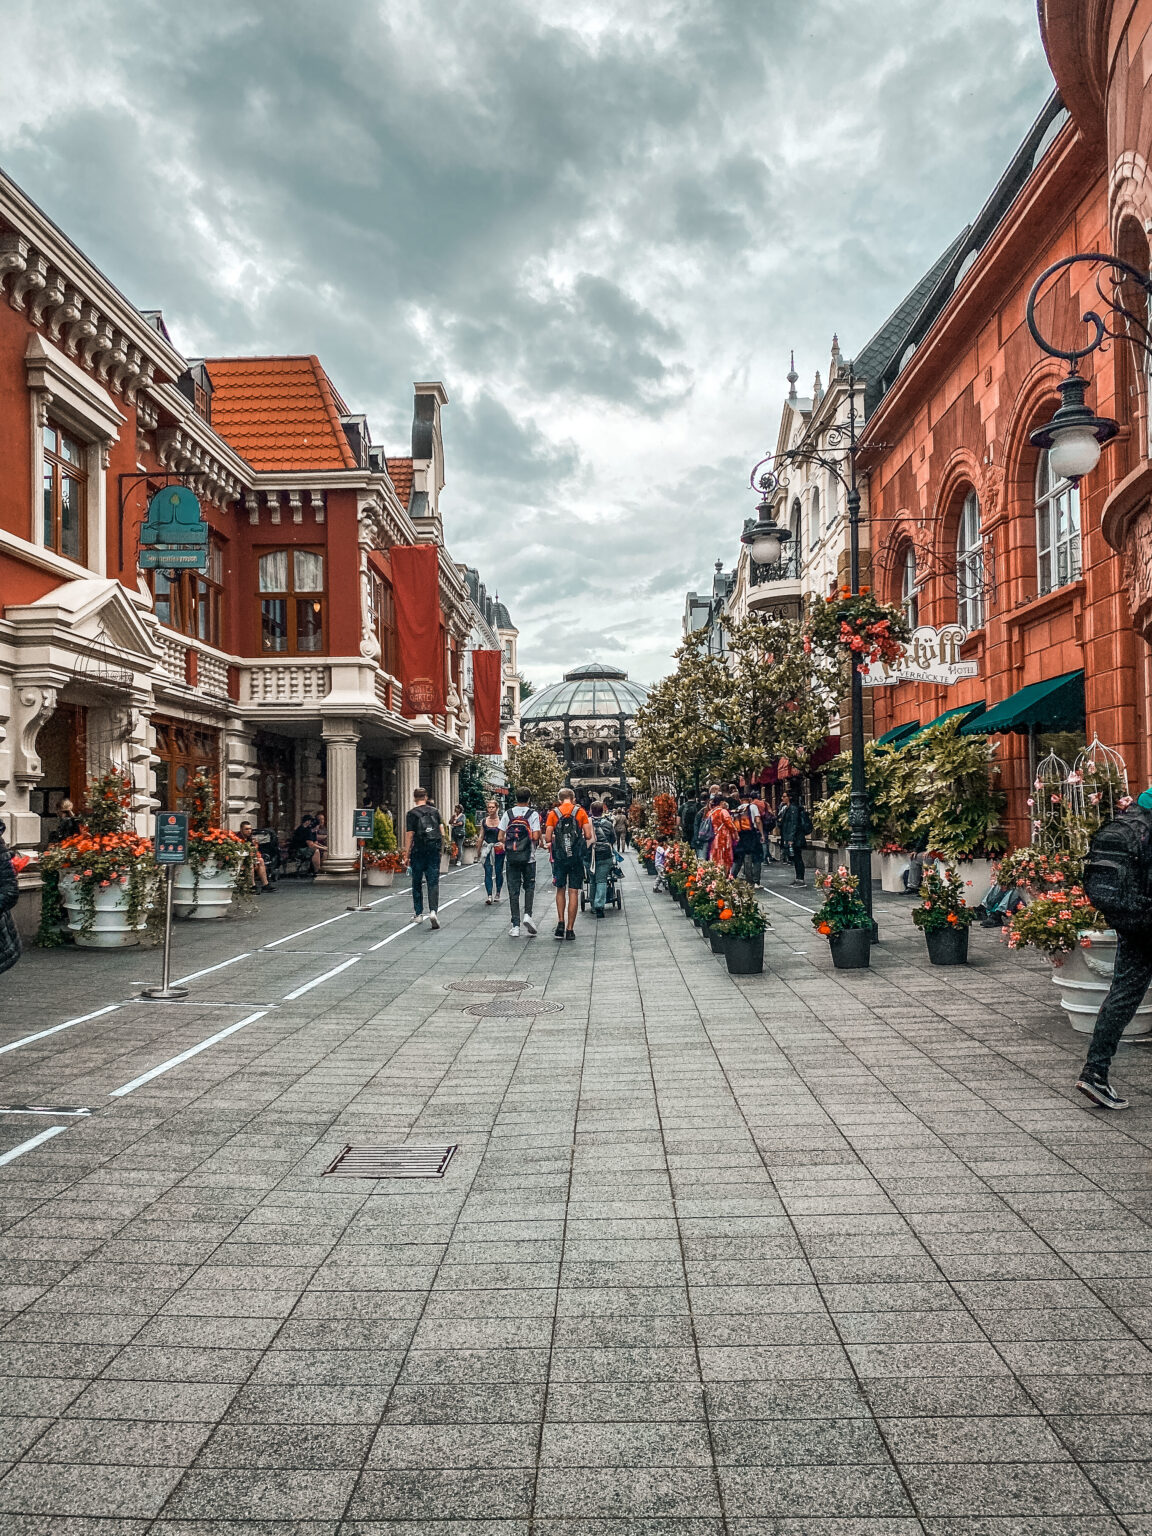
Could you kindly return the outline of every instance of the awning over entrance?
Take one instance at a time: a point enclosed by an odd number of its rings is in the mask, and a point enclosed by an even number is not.
[[[912,721],[893,727],[876,740],[876,745],[892,747],[902,745],[921,728],[919,721]]]
[[[985,701],[981,700],[974,703],[954,707],[944,712],[912,733],[905,741],[909,741],[920,734],[949,720],[956,719],[961,728],[968,720],[984,713],[986,709]]]
[[[960,735],[984,735],[1003,732],[1026,731],[1033,728],[1047,731],[1074,730],[1083,727],[1085,719],[1084,686],[1084,671],[1077,671],[1026,686],[961,727]]]

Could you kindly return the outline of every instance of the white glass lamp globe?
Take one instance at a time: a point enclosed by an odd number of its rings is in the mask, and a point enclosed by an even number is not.
[[[1087,475],[1096,467],[1101,455],[1101,445],[1093,426],[1083,425],[1073,425],[1053,430],[1049,458],[1052,473],[1057,478],[1075,482]]]
[[[781,538],[779,529],[774,527],[757,533],[750,543],[751,558],[758,564],[765,565],[775,564],[781,557]]]

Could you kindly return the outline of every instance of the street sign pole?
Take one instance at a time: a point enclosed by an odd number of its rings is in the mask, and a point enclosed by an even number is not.
[[[182,1000],[189,995],[186,987],[172,986],[170,976],[175,867],[186,862],[187,849],[188,817],[182,813],[160,813],[157,818],[155,841],[156,862],[164,868],[166,877],[162,977],[161,987],[144,988],[140,995],[151,1000],[168,1001]]]
[[[362,902],[364,871],[364,840],[372,835],[374,812],[371,808],[363,809],[358,808],[353,811],[353,836],[358,845],[358,878],[357,901],[355,906],[349,906],[346,910],[359,912],[369,910]]]

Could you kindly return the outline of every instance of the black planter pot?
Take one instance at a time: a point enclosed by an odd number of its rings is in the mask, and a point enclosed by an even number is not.
[[[727,936],[722,939],[723,951],[729,973],[734,974],[746,975],[762,973],[764,957],[764,932],[752,937],[741,937]]]
[[[708,939],[712,953],[721,955],[724,953],[725,937],[719,930],[714,927],[710,927],[706,929],[706,935]]]
[[[930,963],[940,966],[959,965],[967,963],[969,931],[968,925],[958,925],[933,932],[925,932],[925,936]]]
[[[866,928],[847,929],[829,936],[829,945],[834,967],[839,969],[869,968],[871,935],[870,930]]]
[[[646,873],[653,876],[656,872],[655,862],[649,859],[643,859],[643,866]]]

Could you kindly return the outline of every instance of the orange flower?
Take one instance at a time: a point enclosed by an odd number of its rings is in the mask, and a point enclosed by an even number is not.
[[[732,909],[725,907],[720,910],[720,920],[726,920],[731,919],[734,915]]]
[[[824,922],[819,925],[818,932],[824,935],[830,935],[832,931],[830,924]]]
[[[950,913],[947,917],[947,921],[952,924],[954,924],[958,921],[956,914]]]

